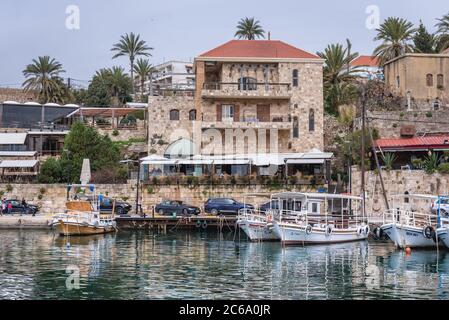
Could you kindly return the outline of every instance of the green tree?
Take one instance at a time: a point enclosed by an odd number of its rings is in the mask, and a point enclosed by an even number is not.
[[[150,76],[152,76],[153,68],[148,59],[138,59],[135,64],[134,67],[134,71],[138,76],[140,80],[140,82],[141,102],[145,101],[144,100],[145,84],[145,80]]]
[[[379,58],[381,65],[392,59],[413,51],[413,47],[410,42],[411,41],[416,30],[415,29],[412,23],[404,19],[395,17],[388,17],[381,25],[379,29],[377,29],[377,36],[373,39],[376,41],[383,41],[374,51],[374,55]]]
[[[134,62],[137,56],[151,56],[149,51],[154,49],[148,46],[147,46],[145,41],[140,39],[140,35],[136,35],[131,32],[130,34],[126,33],[127,34],[121,36],[121,38],[119,42],[113,45],[112,51],[117,53],[113,57],[113,59],[123,56],[128,56],[130,63],[130,73],[133,84],[132,83],[133,93],[134,91]]]
[[[428,32],[421,20],[420,24],[413,38],[414,47],[414,51],[420,53],[437,53],[437,39],[435,35]]]
[[[53,158],[48,158],[42,165],[40,169],[40,174],[39,172],[38,181],[41,183],[57,183],[62,182],[63,177],[62,172],[61,164],[60,163],[57,159]]]
[[[443,18],[437,19],[438,23],[436,25],[437,29],[438,28],[437,32],[442,34],[445,33],[449,33],[449,12],[442,17]]]
[[[449,13],[448,13],[441,18],[436,20],[439,22],[436,24],[437,30],[437,51],[442,53],[445,49],[449,48]]]
[[[351,53],[351,43],[348,39],[346,48],[341,44],[331,44],[322,52],[317,53],[324,61],[323,77],[324,85],[324,97],[326,108],[329,112],[337,114],[339,105],[349,104],[353,103],[357,96],[357,89],[355,85],[356,77],[355,73],[359,71],[359,68],[350,67],[351,61],[358,57],[358,52]]]
[[[245,17],[240,20],[237,25],[237,30],[234,36],[238,38],[239,39],[254,40],[260,38],[265,38],[264,31],[260,24],[260,22],[253,17],[251,18]]]
[[[111,141],[107,135],[101,135],[93,128],[78,122],[72,126],[70,133],[66,137],[64,143],[64,151],[61,157],[61,168],[63,168],[63,181],[67,181],[71,177],[72,182],[76,182],[80,176],[83,159],[89,158],[92,172],[99,170],[108,170],[115,171],[119,164],[121,157],[121,153],[119,147]]]
[[[26,79],[22,85],[22,86],[26,92],[34,91],[37,92],[38,98],[41,103],[54,102],[60,102],[61,92],[64,88],[61,88],[62,79],[60,77],[61,73],[65,72],[62,68],[62,64],[55,60],[55,59],[48,56],[41,56],[36,59],[33,59],[31,64],[27,65],[23,72]]]

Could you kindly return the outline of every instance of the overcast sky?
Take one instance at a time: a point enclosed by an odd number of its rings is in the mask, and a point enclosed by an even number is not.
[[[110,47],[126,32],[139,33],[153,49],[151,62],[155,64],[173,59],[192,60],[197,55],[233,38],[236,24],[240,18],[247,16],[259,19],[264,29],[271,32],[272,39],[279,39],[313,53],[324,48],[328,43],[343,42],[350,37],[354,49],[362,54],[370,54],[375,46],[373,39],[376,31],[366,28],[367,6],[378,5],[381,21],[389,16],[400,16],[417,23],[421,19],[433,32],[436,19],[449,12],[449,0],[341,0],[337,1],[265,0],[70,0],[0,0],[0,86],[16,87],[23,81],[22,70],[34,58],[41,55],[50,55],[62,63],[66,72],[63,76],[87,81],[97,69],[118,64],[128,68],[126,57],[111,61]],[[66,26],[66,7],[75,4],[80,10],[80,30],[69,30]]]

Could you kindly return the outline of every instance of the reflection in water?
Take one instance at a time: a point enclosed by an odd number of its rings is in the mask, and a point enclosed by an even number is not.
[[[283,247],[278,243],[263,243],[233,242],[233,234],[218,235],[214,233],[182,233],[163,235],[144,232],[122,232],[115,234],[78,238],[62,238],[48,232],[28,231],[3,231],[0,235],[0,299],[160,299],[164,298],[195,299],[387,299],[407,298],[428,299],[449,299],[449,259],[446,252],[424,251],[414,250],[411,256],[406,256],[403,251],[398,251],[388,243],[370,243],[364,242],[325,246],[295,247]],[[65,269],[71,266],[79,269],[80,289],[68,290],[66,286],[67,274]]]

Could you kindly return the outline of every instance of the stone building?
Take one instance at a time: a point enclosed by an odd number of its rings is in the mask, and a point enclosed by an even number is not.
[[[449,74],[449,53],[446,52],[441,54],[427,54],[409,53],[385,63],[384,69],[385,79],[386,83],[394,93],[404,97],[408,109],[419,110],[434,110],[445,107],[449,105],[449,82],[448,78]]]
[[[314,172],[324,172],[325,163],[333,155],[320,152],[324,149],[323,126],[323,60],[317,56],[280,41],[270,40],[233,40],[198,56],[194,63],[196,87],[192,98],[188,95],[152,98],[149,103],[149,152],[171,158],[176,157],[189,158],[190,165],[201,164],[213,159],[214,164],[222,166],[232,160],[239,162],[233,166],[242,166],[244,160],[260,166],[282,165],[286,173],[306,167],[305,171]],[[249,171],[231,170],[229,172],[247,172]]]

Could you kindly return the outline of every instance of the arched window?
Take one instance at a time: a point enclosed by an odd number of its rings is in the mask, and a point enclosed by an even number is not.
[[[409,197],[409,193],[407,190],[404,194],[404,203],[409,203],[409,199],[410,201]]]
[[[189,111],[189,120],[191,121],[195,121],[197,116],[197,113],[195,109],[193,109]]]
[[[170,120],[173,121],[178,121],[179,119],[179,110],[175,109],[171,109],[173,110],[170,110]]]
[[[443,90],[444,88],[444,75],[442,74],[438,74],[437,77],[437,85],[438,89]]]
[[[298,70],[296,69],[294,69],[292,73],[292,83],[293,87],[298,87],[299,85],[299,79]]]
[[[311,109],[309,111],[309,132],[314,132],[315,130],[315,120],[314,111],[315,110]]]
[[[431,74],[427,74],[426,77],[426,82],[427,86],[431,87],[432,85],[433,87],[433,75]]]
[[[252,90],[256,90],[257,88],[257,80],[253,78],[249,77],[243,77],[239,79],[239,83],[238,88],[239,90],[243,90],[247,91]]]
[[[299,124],[298,117],[294,116],[296,117],[293,117],[293,138],[299,138]]]

